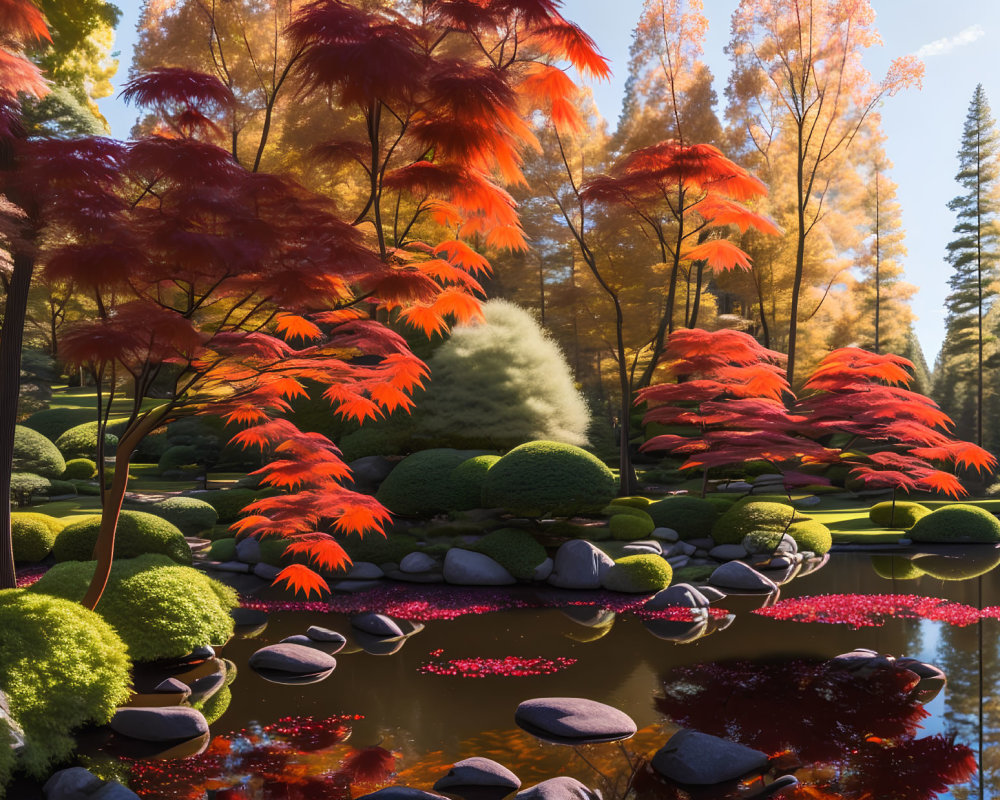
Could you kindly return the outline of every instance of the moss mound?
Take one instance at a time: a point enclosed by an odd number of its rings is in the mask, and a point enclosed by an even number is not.
[[[11,529],[13,545],[14,562],[33,563],[40,562],[49,555],[56,537],[56,532],[53,527],[38,517],[46,516],[41,514],[27,513],[18,514],[11,514]]]
[[[482,553],[492,558],[500,564],[514,577],[520,580],[530,580],[533,576],[534,570],[548,557],[545,548],[530,534],[522,530],[510,528],[503,528],[489,533],[470,546],[469,549]]]
[[[646,509],[657,527],[666,527],[677,531],[682,539],[703,538],[711,535],[712,527],[719,515],[713,501],[697,497],[685,496],[672,496],[655,502]]]
[[[918,578],[926,573],[913,560],[897,556],[876,555],[871,557],[872,568],[881,577],[888,580],[906,580]]]
[[[417,538],[409,534],[388,532],[386,536],[373,532],[361,537],[352,534],[344,538],[340,543],[351,558],[353,562],[364,561],[379,564],[392,562],[397,564],[408,554],[418,549]]]
[[[49,408],[32,413],[22,424],[40,433],[52,442],[56,441],[61,434],[74,427],[93,421],[95,414],[94,409],[78,408]]]
[[[610,518],[609,527],[612,538],[622,541],[630,541],[644,538],[649,536],[655,528],[652,518],[643,512],[639,511],[640,516],[634,513],[615,514]],[[632,508],[633,512],[638,510]]]
[[[728,511],[718,518],[711,530],[711,536],[717,544],[739,544],[748,533],[759,531],[779,532],[779,536],[788,530],[793,522],[804,521],[808,518],[798,514],[792,506],[780,503],[748,499],[738,502]]]
[[[377,491],[377,499],[393,513],[404,516],[428,516],[450,510],[453,504],[454,490],[452,475],[456,468],[471,458],[482,454],[476,451],[469,451],[446,448],[435,448],[414,453],[401,461],[384,480]]]
[[[155,554],[116,561],[113,565],[106,590],[97,608],[98,612],[117,632],[127,646],[130,657],[138,662],[183,656],[202,644],[222,644],[231,637],[234,625],[229,611],[239,603],[236,592],[193,568],[178,565],[164,555]],[[83,597],[95,569],[96,561],[57,563],[29,591],[78,601]]]
[[[617,497],[612,500],[610,506],[620,506],[636,508],[642,510],[647,510],[649,506],[653,504],[652,500],[643,496],[629,496],[625,497]]]
[[[56,439],[55,444],[65,459],[87,458],[97,460],[97,446],[98,424],[95,420],[68,429]],[[106,430],[105,435],[105,456],[114,454],[119,438]]]
[[[488,471],[501,457],[497,455],[481,455],[465,460],[452,470],[450,478],[453,494],[452,511],[460,511],[483,507],[483,488]]]
[[[815,520],[810,519],[794,522],[789,528],[787,532],[795,541],[800,551],[808,550],[820,555],[824,554],[829,551],[832,546],[832,534],[827,526]]]
[[[670,585],[672,577],[672,567],[663,557],[651,554],[637,554],[617,559],[605,575],[603,582],[604,587],[612,591],[635,593],[643,593],[656,592]]]
[[[988,543],[1000,542],[1000,520],[989,512],[976,506],[965,504],[954,504],[937,509],[917,520],[909,532],[909,538],[915,542],[932,542],[947,543],[951,542]]]
[[[168,521],[150,513],[126,510],[121,512],[116,532],[115,547],[116,558],[128,559],[151,553],[164,554],[180,564],[191,564],[191,551],[180,530]],[[56,538],[53,551],[57,561],[87,561],[92,558],[99,531],[101,517],[97,515],[88,515],[68,524]]]
[[[192,497],[172,497],[154,504],[150,508],[152,513],[166,520],[174,525],[186,536],[195,536],[199,535],[215,526],[218,520],[218,513],[214,507],[203,500]]]
[[[233,536],[229,538],[219,539],[214,541],[208,551],[208,557],[213,560],[222,562],[235,560],[236,556],[236,540]]]
[[[937,579],[949,581],[966,580],[984,575],[995,569],[1000,562],[1000,550],[989,547],[984,548],[964,548],[955,555],[924,555],[915,559],[918,567],[926,574]]]
[[[158,461],[158,469],[160,473],[164,473],[189,468],[193,471],[197,469],[201,454],[196,446],[188,444],[182,444],[168,447]]]
[[[65,470],[66,464],[62,454],[53,442],[37,431],[21,425],[15,426],[13,460],[13,470],[17,472],[26,472],[53,479],[59,479]]]
[[[244,488],[210,490],[196,493],[192,498],[208,503],[216,510],[219,523],[230,523],[236,521],[240,516],[243,509],[258,498],[258,493],[252,489]]]
[[[531,517],[539,517],[547,515],[568,516],[583,512],[597,510],[607,505],[616,493],[616,482],[613,474],[604,463],[590,453],[576,446],[550,441],[535,441],[518,446],[502,457],[487,473],[484,489],[484,500],[487,506],[505,508],[516,514]]]
[[[930,509],[918,503],[905,501],[898,501],[894,504],[889,501],[874,504],[869,510],[869,518],[875,526],[883,528],[894,528],[907,529],[912,527],[918,520],[931,513]]]
[[[76,458],[65,461],[65,469],[61,477],[66,480],[94,480],[97,476],[98,472],[96,463],[92,459],[86,458]]]
[[[0,648],[0,684],[8,695],[11,713],[25,731],[26,747],[20,763],[32,777],[45,778],[50,765],[69,757],[77,746],[71,732],[88,723],[105,724],[130,694],[130,664],[123,641],[99,615],[67,600],[23,590],[0,590],[0,628],[3,632],[3,642]],[[0,788],[9,777],[10,761],[0,762]]]

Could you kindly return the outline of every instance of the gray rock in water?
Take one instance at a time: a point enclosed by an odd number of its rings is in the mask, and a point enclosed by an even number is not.
[[[669,542],[674,542],[678,541],[680,537],[678,532],[676,530],[666,527],[657,527],[652,531],[651,536],[657,539]]]
[[[781,540],[773,552],[777,556],[785,555],[790,556],[796,554],[798,551],[798,545],[794,538],[788,534],[784,534]]]
[[[591,789],[577,779],[566,776],[561,776],[544,781],[516,794],[514,800],[601,800],[601,793]]]
[[[710,604],[722,600],[727,596],[725,592],[721,591],[717,588],[709,585],[706,585],[697,587],[699,592],[707,599]]]
[[[337,661],[332,656],[315,648],[292,643],[281,643],[260,648],[249,658],[249,666],[261,673],[275,672],[298,676],[308,676],[335,669]]]
[[[710,583],[726,589],[753,592],[772,592],[777,590],[777,586],[774,582],[741,561],[732,561],[721,565],[713,571],[709,579]]]
[[[583,698],[561,697],[531,699],[520,704],[515,713],[515,722],[527,732],[538,738],[556,743],[577,744],[606,742],[629,738],[634,735],[637,729],[635,722],[623,712],[606,704]]]
[[[510,769],[491,759],[482,757],[472,757],[455,763],[449,772],[435,783],[433,787],[436,791],[445,791],[455,788],[475,786],[480,787],[498,787],[514,791],[520,788],[522,782]]]
[[[449,800],[439,795],[409,787],[401,786],[392,786],[361,796],[356,800]]]
[[[708,554],[710,557],[719,561],[726,561],[742,559],[748,555],[748,551],[740,544],[722,544],[709,549]]]
[[[186,696],[190,694],[190,688],[188,685],[174,677],[170,677],[162,681],[153,688],[153,693],[161,694],[173,694],[178,693]]]
[[[709,623],[710,619],[707,614],[703,615],[691,621],[679,621],[663,619],[646,619],[642,621],[643,627],[654,636],[659,639],[679,643],[688,643],[696,640],[709,633]]]
[[[350,625],[358,630],[373,636],[388,638],[398,638],[404,636],[404,632],[396,622],[386,615],[371,612],[367,612],[350,617]]]
[[[453,547],[446,552],[443,568],[443,576],[447,583],[458,585],[488,586],[516,584],[516,580],[503,566],[485,554],[456,547]]]
[[[261,556],[260,543],[258,539],[252,536],[239,539],[236,544],[236,556],[237,560],[250,564],[256,564],[261,561]]]
[[[701,608],[709,606],[709,601],[698,588],[686,583],[677,583],[659,592],[647,600],[643,607],[649,610],[662,610],[672,607]]]
[[[682,729],[673,735],[667,743],[653,756],[652,765],[657,772],[671,780],[684,784],[697,785],[708,785],[732,780],[752,772],[763,770],[768,765],[768,756],[764,753],[737,743],[689,729]]]
[[[43,790],[46,800],[78,800],[89,797],[103,785],[104,781],[82,767],[72,767],[55,772],[44,784]]]
[[[139,796],[129,788],[116,781],[109,781],[88,798],[88,800],[139,800]]]
[[[438,562],[431,556],[425,553],[419,551],[410,553],[403,557],[399,564],[399,570],[404,573],[424,573],[438,568]]]
[[[191,695],[189,700],[192,704],[204,702],[223,688],[226,684],[226,667],[220,660],[216,671],[193,680],[190,683]]]
[[[310,626],[306,631],[306,636],[312,640],[318,642],[338,643],[342,645],[346,643],[346,637],[342,634],[333,630],[318,626]]]
[[[254,565],[253,570],[253,574],[258,577],[269,582],[274,580],[281,571],[281,568],[262,562]]]
[[[596,589],[600,587],[605,574],[614,564],[613,560],[604,552],[586,540],[575,539],[566,542],[558,549],[554,561],[554,569],[548,579],[549,583],[560,588],[581,589]]]
[[[602,627],[613,623],[616,618],[616,613],[608,608],[578,605],[579,606],[569,606],[559,609],[563,614],[576,623],[588,627]]]
[[[133,707],[119,708],[109,723],[112,730],[119,734],[143,741],[155,742],[178,741],[192,739],[208,733],[209,727],[202,713],[196,709],[185,706],[166,706],[164,707]]]
[[[534,569],[532,575],[532,580],[537,581],[544,581],[548,579],[554,570],[554,562],[552,558],[547,557],[538,565]]]

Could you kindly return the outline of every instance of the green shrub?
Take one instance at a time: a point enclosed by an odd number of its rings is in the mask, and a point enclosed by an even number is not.
[[[792,522],[803,521],[808,518],[798,514],[792,506],[774,502],[746,499],[738,502],[728,511],[718,518],[712,528],[711,535],[717,544],[739,544],[747,534],[757,531],[787,532]]]
[[[875,504],[869,510],[869,518],[875,526],[883,528],[894,528],[907,529],[912,527],[917,521],[932,512],[928,508],[918,503],[903,501],[892,502],[888,501]]]
[[[738,500],[738,498],[732,496],[718,495],[705,498],[715,509],[717,513],[717,516],[723,514],[735,505]]]
[[[632,505],[618,504],[612,502],[601,510],[601,514],[609,517],[622,514],[635,516],[641,519],[652,519],[649,513],[643,509]]]
[[[146,661],[184,656],[200,644],[224,644],[233,634],[233,621],[229,611],[239,603],[235,591],[209,578],[198,570],[176,564],[164,555],[154,554],[114,562],[104,595],[97,607],[99,614],[114,628],[124,641],[133,660]],[[31,591],[78,601],[83,597],[95,569],[96,561],[58,563],[31,587]]]
[[[645,538],[651,534],[655,526],[651,517],[647,513],[642,517],[632,513],[626,514],[615,514],[610,518],[609,525],[611,535],[614,539],[627,541]]]
[[[151,553],[164,554],[180,564],[191,564],[190,548],[178,528],[166,520],[146,512],[125,510],[120,513],[115,540],[115,558],[127,559]],[[56,561],[87,561],[92,558],[98,535],[101,519],[100,515],[88,515],[68,524],[57,537],[53,549]]]
[[[94,409],[74,408],[48,408],[32,414],[21,424],[40,433],[52,442],[56,441],[60,435],[70,429],[94,420],[95,414]]]
[[[885,579],[909,580],[918,578],[926,573],[913,560],[897,556],[881,555],[873,555],[871,559],[872,566],[877,575]]]
[[[36,512],[13,512],[11,515],[12,523],[16,520],[29,520],[39,522],[45,525],[51,532],[53,536],[57,536],[70,521],[67,519],[54,517],[47,514]]]
[[[1000,562],[1000,550],[991,547],[987,548],[967,548],[955,555],[922,555],[915,559],[919,568],[926,574],[937,579],[949,581],[966,580],[984,575],[994,570]]]
[[[389,474],[379,487],[376,498],[393,513],[404,516],[429,516],[451,509],[454,495],[452,474],[458,466],[470,458],[482,454],[477,452],[456,450],[447,448],[436,448],[417,452],[402,460]]]
[[[588,452],[572,445],[549,441],[535,441],[518,446],[506,454],[488,471],[484,488],[484,501],[488,507],[503,507],[515,514],[532,517],[539,517],[547,515],[566,516],[602,508],[615,496],[617,485],[613,474],[604,463]]]
[[[36,563],[41,561],[49,555],[56,537],[56,533],[51,526],[37,518],[45,515],[27,513],[21,514],[13,513],[11,517],[11,528],[14,558],[15,562]]]
[[[717,508],[712,501],[697,497],[680,495],[665,498],[653,503],[646,509],[657,527],[666,527],[677,531],[682,539],[705,538],[711,535],[712,527],[718,516]]]
[[[285,538],[274,536],[270,536],[259,540],[260,554],[260,558],[262,562],[276,567],[284,566],[292,562],[284,555],[289,542]],[[232,549],[233,557],[235,557],[235,546],[236,540],[233,539]],[[226,542],[226,539],[216,541]]]
[[[500,456],[496,455],[480,455],[466,460],[454,468],[449,479],[454,493],[451,510],[460,511],[483,507],[483,487],[488,470],[499,460]]]
[[[832,534],[827,526],[815,520],[810,519],[794,522],[786,532],[795,540],[799,551],[807,550],[822,555],[829,551],[832,546]]]
[[[48,497],[52,497],[77,494],[76,486],[73,482],[59,479],[48,479],[48,485],[39,492],[42,496]]]
[[[987,543],[1000,542],[1000,521],[989,512],[970,504],[953,504],[937,509],[917,520],[909,532],[909,538],[915,542],[968,542]]]
[[[0,630],[4,639],[0,651],[0,684],[8,695],[11,713],[24,729],[26,744],[20,763],[31,777],[44,778],[52,764],[68,758],[77,747],[71,732],[89,723],[105,724],[130,695],[129,661],[124,643],[110,626],[97,614],[67,600],[17,589],[0,591]],[[9,776],[10,761],[5,761],[0,767],[0,793]]]
[[[187,468],[196,469],[198,465],[198,449],[192,445],[175,445],[168,448],[158,460],[158,469],[160,473],[179,470]]]
[[[62,476],[66,466],[64,458],[56,446],[47,438],[33,429],[17,424],[14,435],[13,466],[13,471],[32,473],[48,478],[58,478]]]
[[[150,507],[151,512],[175,525],[185,536],[193,536],[201,534],[214,526],[218,520],[218,513],[213,506],[203,500],[192,497],[172,497],[156,503]]]
[[[514,577],[520,580],[531,580],[535,569],[548,557],[545,548],[530,534],[522,530],[510,528],[504,528],[488,533],[468,548],[493,558]]]
[[[100,496],[101,492],[100,487],[95,483],[91,481],[73,480],[70,482],[75,488],[78,495],[85,496]]]
[[[397,564],[408,554],[418,549],[417,538],[409,534],[390,532],[384,537],[375,532],[370,532],[362,537],[352,534],[347,536],[339,541],[353,562],[363,561],[378,564],[391,562]]]
[[[258,499],[258,493],[252,489],[244,488],[235,488],[231,489],[221,489],[199,492],[191,497],[208,503],[216,510],[219,523],[231,523],[237,520],[241,515],[241,511],[248,505]]]
[[[750,531],[740,541],[746,540],[749,549],[755,552],[760,552],[773,551],[780,543],[783,535],[783,531],[775,528],[763,528]]]
[[[96,463],[92,459],[86,458],[75,458],[66,462],[65,469],[61,477],[65,480],[92,480],[96,478],[98,472]]]
[[[56,446],[66,459],[87,458],[97,460],[97,443],[98,423],[94,420],[71,428],[59,436],[55,442]],[[118,443],[118,437],[106,429],[105,436],[105,456],[113,455]]]
[[[605,588],[614,591],[636,593],[658,592],[670,585],[672,578],[672,569],[669,563],[661,556],[650,554],[637,554],[617,559],[605,575],[603,582]]]
[[[209,558],[213,560],[222,562],[235,560],[236,556],[236,546],[237,540],[233,537],[218,539],[214,541],[208,551]]]
[[[620,506],[636,508],[645,511],[652,505],[653,501],[646,497],[642,496],[628,496],[626,497],[617,497],[611,500],[610,506]]]
[[[14,472],[11,476],[10,483],[11,498],[18,507],[30,506],[33,496],[47,493],[51,487],[51,481],[47,478],[29,473]]]
[[[410,414],[400,411],[385,418],[367,421],[361,428],[342,435],[337,442],[344,460],[348,462],[370,455],[395,456],[405,454],[410,447],[414,423]]]

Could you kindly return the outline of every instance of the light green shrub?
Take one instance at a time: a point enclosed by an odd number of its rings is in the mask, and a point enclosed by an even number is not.
[[[115,561],[105,592],[97,608],[98,613],[115,629],[127,646],[130,657],[137,662],[184,656],[200,644],[224,644],[233,634],[233,621],[229,611],[239,603],[235,591],[209,578],[198,570],[176,564],[164,555],[155,554]],[[95,569],[96,561],[57,563],[29,591],[78,601],[83,597]]]
[[[741,541],[745,541],[749,549],[755,552],[761,552],[772,551],[778,546],[782,539],[783,533],[780,529],[774,528],[763,528],[748,532]]]
[[[956,503],[937,509],[917,520],[910,530],[908,536],[913,542],[954,542],[987,543],[1000,542],[1000,522],[992,513],[973,505]]]
[[[717,508],[712,501],[698,497],[679,495],[664,498],[651,504],[646,510],[657,527],[665,527],[676,530],[682,539],[703,538],[710,536],[713,525],[718,516]]]
[[[35,563],[40,562],[48,556],[52,549],[56,534],[51,526],[37,518],[44,515],[27,513],[23,514],[13,513],[11,517],[11,528],[14,558],[15,562]]]
[[[35,474],[52,479],[60,478],[65,470],[65,460],[55,444],[40,433],[28,427],[15,425],[13,460],[12,464],[14,472],[23,472]]]
[[[634,513],[622,514],[615,514],[610,518],[609,525],[611,536],[615,539],[624,541],[642,539],[651,534],[655,526],[651,517],[643,512],[639,511],[640,516]],[[633,513],[639,509],[632,509]]]
[[[76,486],[73,482],[59,479],[48,479],[48,485],[41,490],[40,495],[47,497],[52,497],[77,494]]]
[[[1000,550],[990,547],[967,548],[953,556],[945,554],[923,555],[916,558],[917,567],[929,576],[942,580],[951,581],[966,580],[984,575],[994,570],[1000,562]]]
[[[98,424],[95,420],[71,428],[64,432],[56,439],[55,444],[65,459],[87,458],[97,460],[97,444]],[[106,429],[105,436],[105,456],[113,455],[118,443],[118,436]]]
[[[808,518],[798,514],[792,506],[774,502],[746,499],[738,502],[728,511],[718,518],[712,528],[711,535],[717,544],[739,544],[747,534],[758,531],[787,532],[792,522],[803,521]]]
[[[535,569],[548,557],[545,548],[530,534],[522,530],[510,528],[504,528],[488,533],[468,548],[470,549],[485,554],[499,563],[514,577],[520,580],[531,580]]]
[[[622,506],[636,508],[646,511],[653,501],[645,496],[627,496],[613,498],[610,504],[612,506]]]
[[[457,467],[470,458],[482,454],[474,451],[465,451],[446,448],[437,448],[417,452],[402,460],[389,474],[379,487],[376,497],[383,505],[395,514],[406,516],[428,516],[450,510],[454,499],[454,487],[451,476]]]
[[[652,518],[648,512],[642,508],[631,505],[619,504],[613,502],[600,511],[600,513],[609,517],[622,514],[635,516],[642,519],[650,519],[652,522]]]
[[[636,593],[647,593],[660,591],[670,585],[672,578],[672,569],[669,563],[660,556],[652,554],[637,554],[617,559],[605,575],[603,582],[604,587],[613,591]]]
[[[228,538],[214,540],[208,551],[209,558],[213,560],[222,562],[235,560],[236,556],[236,540],[233,536]]]
[[[218,513],[213,506],[203,500],[186,496],[184,497],[171,497],[150,506],[151,512],[175,525],[185,536],[192,536],[199,535],[213,527],[218,522]]]
[[[114,630],[97,614],[74,602],[28,591],[15,589],[0,591],[0,629],[3,633],[0,649],[0,684],[8,696],[12,714],[25,731],[26,745],[20,764],[33,778],[44,778],[52,764],[69,757],[77,747],[72,732],[89,723],[103,724],[109,721],[116,708],[128,699],[130,692],[129,661],[124,644]],[[0,792],[9,777],[10,761],[5,759],[0,765]]]
[[[488,471],[501,457],[497,455],[481,455],[465,460],[452,470],[450,478],[453,494],[453,498],[451,510],[460,511],[483,507],[483,488]]]
[[[802,551],[807,550],[822,555],[829,551],[832,546],[832,534],[827,526],[816,520],[809,519],[795,522],[790,526],[787,532],[796,542],[798,550]]]
[[[51,408],[38,411],[30,415],[22,424],[40,433],[52,442],[56,441],[60,435],[70,429],[94,420],[95,414],[94,409],[76,408]]]
[[[604,463],[588,452],[572,445],[549,441],[535,441],[518,446],[502,457],[488,472],[484,487],[484,501],[488,507],[502,507],[518,515],[537,517],[548,515],[571,516],[578,513],[598,510],[608,504],[615,495],[617,484],[613,474]]]
[[[932,511],[919,503],[903,501],[892,502],[887,501],[875,504],[869,510],[869,518],[876,527],[908,529],[912,527],[917,521]]]
[[[10,484],[10,491],[13,502],[19,507],[26,507],[30,504],[34,496],[47,493],[51,487],[51,481],[41,476],[22,472],[15,472],[11,475]]]
[[[179,529],[166,520],[146,512],[123,510],[119,517],[115,540],[115,558],[127,559],[151,553],[164,554],[180,564],[191,564],[190,548]],[[101,515],[90,515],[81,517],[67,525],[57,537],[53,549],[53,553],[57,561],[87,561],[92,558],[100,527]]]
[[[65,462],[65,469],[61,477],[65,480],[92,480],[97,477],[98,472],[96,463],[92,459],[86,458],[75,458]]]
[[[11,515],[12,522],[16,520],[30,520],[39,522],[48,527],[53,536],[57,536],[68,523],[68,519],[54,517],[47,514],[36,512],[13,512]]]

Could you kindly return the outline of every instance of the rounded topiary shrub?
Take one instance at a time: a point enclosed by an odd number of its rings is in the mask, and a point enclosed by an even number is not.
[[[799,551],[812,551],[818,555],[822,555],[829,551],[833,544],[832,535],[828,527],[822,523],[811,519],[794,522],[786,531],[795,541]]]
[[[712,527],[719,515],[713,502],[704,498],[680,495],[664,498],[651,504],[645,509],[657,527],[665,527],[675,530],[682,539],[705,538],[711,535]]]
[[[948,542],[989,543],[1000,542],[1000,520],[989,512],[969,504],[953,504],[935,510],[915,522],[908,535],[913,542]]]
[[[612,537],[617,540],[628,541],[645,538],[651,534],[655,527],[653,520],[649,515],[636,509],[630,509],[632,513],[614,514],[609,521],[609,527]]]
[[[417,538],[409,534],[389,531],[384,536],[376,532],[370,532],[362,536],[351,534],[339,539],[340,543],[353,562],[369,562],[377,564],[390,563],[398,563],[408,554],[418,549]]]
[[[875,572],[881,577],[888,580],[908,580],[918,578],[926,573],[913,560],[897,556],[881,555],[873,555],[871,559],[872,566]]]
[[[180,530],[165,519],[146,512],[126,510],[120,513],[115,540],[115,557],[125,559],[152,553],[167,555],[177,563],[191,564],[191,551]],[[100,527],[101,515],[87,515],[68,524],[56,538],[53,551],[57,561],[88,561],[92,558]]]
[[[12,467],[14,471],[36,474],[48,478],[56,479],[62,476],[66,466],[63,456],[53,442],[38,432],[22,425],[16,425],[15,430]]]
[[[617,497],[612,500],[610,506],[621,506],[635,508],[642,510],[647,510],[649,506],[654,502],[650,499],[643,496],[629,496],[625,497]]]
[[[453,493],[452,511],[460,511],[483,507],[483,487],[488,470],[501,458],[497,455],[480,455],[466,460],[453,469],[450,477]]]
[[[617,559],[608,570],[603,579],[603,587],[612,591],[635,593],[645,593],[656,592],[670,585],[672,577],[672,569],[669,563],[660,556],[652,554],[637,554]]]
[[[65,480],[91,480],[97,477],[98,472],[96,463],[92,459],[86,458],[75,458],[66,462],[64,471],[61,477]]]
[[[518,446],[505,455],[489,469],[484,487],[484,501],[488,507],[501,507],[521,516],[538,517],[547,515],[568,516],[583,512],[599,510],[610,502],[617,490],[616,480],[610,469],[596,457],[579,447],[551,441],[535,441]]]
[[[95,420],[71,428],[63,433],[56,439],[55,444],[65,459],[87,458],[96,460],[97,454],[97,446],[98,424]],[[113,455],[118,443],[118,436],[105,430],[105,456]]]
[[[751,500],[745,501],[741,500],[728,511],[721,515],[712,527],[711,536],[717,544],[739,544],[747,534],[757,531],[771,531],[786,532],[793,522],[802,521],[808,518],[797,514],[792,506],[774,502]]]
[[[8,696],[11,713],[24,729],[26,744],[19,763],[32,777],[45,778],[50,765],[69,757],[77,747],[71,732],[89,723],[103,724],[109,721],[116,708],[127,701],[130,694],[130,663],[123,641],[102,617],[75,602],[18,589],[0,591],[0,629],[3,633],[0,649],[0,684]],[[0,788],[10,775],[0,774]]]
[[[994,570],[1000,563],[1000,550],[993,548],[976,548],[976,552],[970,552],[967,547],[964,551],[953,556],[944,554],[921,555],[915,559],[917,565],[926,575],[942,580],[951,581],[966,580],[984,575]]]
[[[74,427],[93,421],[95,416],[94,410],[82,408],[51,408],[38,411],[30,415],[22,424],[40,433],[54,443],[61,434]]]
[[[876,527],[908,529],[912,527],[918,520],[931,513],[930,509],[918,503],[903,501],[875,503],[869,510],[869,518]]]
[[[632,505],[618,504],[612,502],[601,511],[600,513],[609,517],[616,515],[632,515],[642,519],[652,519],[647,511]]]
[[[150,508],[151,513],[163,518],[177,527],[185,536],[193,536],[198,535],[212,528],[218,521],[218,513],[214,507],[202,499],[186,497],[172,497],[154,504]]]
[[[11,514],[11,529],[14,558],[15,562],[34,563],[40,562],[50,554],[56,537],[56,531],[43,521],[37,518],[44,515],[38,514],[15,514]]]
[[[219,523],[230,523],[236,521],[241,515],[242,510],[258,498],[258,493],[252,489],[246,488],[232,488],[203,491],[191,496],[197,499],[208,503],[216,510]]]
[[[31,473],[15,472],[11,475],[10,486],[11,499],[18,507],[30,506],[33,496],[47,494],[51,488],[51,480]]]
[[[197,448],[193,445],[175,445],[167,448],[158,461],[158,471],[162,473],[189,468],[193,469],[198,467],[199,453]]]
[[[214,540],[208,551],[208,557],[213,560],[222,562],[227,561],[231,561],[236,559],[236,540],[233,536],[228,538]]]
[[[545,548],[530,534],[525,531],[511,528],[504,528],[490,532],[471,545],[469,549],[482,553],[494,559],[514,577],[520,580],[531,580],[535,570],[548,557]]]
[[[127,646],[130,657],[137,662],[184,656],[200,645],[225,643],[233,633],[233,622],[230,612],[238,603],[236,592],[192,568],[179,565],[162,555],[146,555],[138,558],[118,560],[113,564],[107,587],[97,608],[98,613],[115,629]],[[30,591],[78,601],[83,597],[93,574],[96,561],[58,563],[32,586]]]
[[[454,493],[451,475],[457,467],[470,458],[482,454],[478,452],[458,450],[447,448],[435,448],[414,453],[401,461],[389,474],[379,487],[376,498],[393,513],[404,516],[428,516],[452,509]]]

